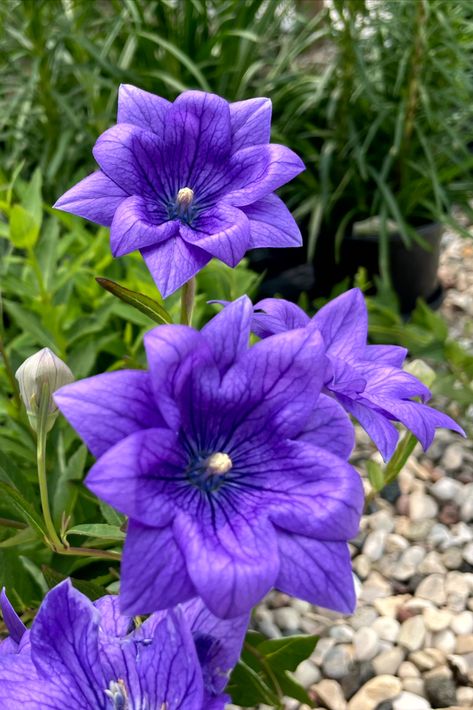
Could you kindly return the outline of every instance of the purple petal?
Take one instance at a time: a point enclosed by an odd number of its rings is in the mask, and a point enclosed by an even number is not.
[[[104,132],[98,139],[93,149],[93,155],[104,173],[130,195],[136,194],[160,202],[167,196],[174,194],[172,186],[169,182],[162,151],[162,142],[156,134],[133,125],[125,123],[119,123]]]
[[[164,423],[152,395],[149,373],[137,370],[124,370],[115,372],[106,373],[82,380],[63,387],[54,394],[55,402],[68,421],[80,435],[94,456],[98,457],[128,435],[143,428],[162,427]]]
[[[366,347],[368,324],[366,304],[362,293],[359,289],[354,288],[339,296],[321,308],[312,320],[311,325],[315,327],[321,332],[324,339],[328,355],[350,362],[355,358],[361,359]]]
[[[210,346],[217,365],[221,373],[226,372],[236,361],[240,356],[248,350],[251,324],[253,311],[251,302],[247,296],[242,297],[230,303],[219,313],[215,316],[202,328],[202,332]]]
[[[385,345],[367,345],[362,357],[363,360],[369,360],[381,364],[390,365],[394,367],[401,367],[408,353],[408,349],[399,346]]]
[[[181,422],[181,413],[175,397],[187,380],[191,372],[200,370],[206,365],[214,364],[214,359],[211,351],[202,334],[190,327],[177,325],[162,325],[151,330],[145,335],[144,340],[151,378],[152,387],[161,412],[170,429],[177,432]]]
[[[323,344],[320,333],[306,329],[298,329],[287,333],[282,333],[257,343],[249,350],[225,376],[222,383],[222,390],[229,388],[234,399],[239,387],[242,412],[246,410],[246,415],[241,417],[242,423],[235,435],[243,439],[254,436],[255,432],[267,431],[273,436],[289,437],[296,436],[301,430],[315,406],[325,375]]]
[[[176,539],[185,557],[188,572],[199,594],[211,612],[222,618],[230,618],[245,614],[270,590],[278,573],[279,563],[276,546],[276,537],[272,525],[266,521],[259,519],[255,510],[245,516],[224,500],[218,505],[202,507],[200,517],[178,512],[174,524]]]
[[[275,586],[286,593],[322,607],[345,613],[353,613],[356,602],[350,556],[348,546],[345,542],[320,541],[298,535],[287,533],[281,530],[278,534],[278,542],[281,564],[280,571]]]
[[[246,215],[241,210],[221,202],[201,213],[196,219],[192,227],[183,223],[180,227],[180,234],[187,243],[192,244],[207,252],[212,256],[219,259],[229,266],[234,267],[240,262],[249,247],[250,233],[250,224]]]
[[[105,595],[94,602],[95,608],[99,611],[100,617],[100,634],[104,634],[111,637],[115,637],[119,638],[124,637],[129,633],[131,617],[121,614],[119,604],[119,597],[115,595]]]
[[[235,152],[242,148],[259,144],[265,144],[269,143],[270,137],[272,105],[270,99],[262,97],[231,103],[230,104],[230,116],[232,135],[232,152]]]
[[[43,677],[39,676],[30,658],[26,656],[12,656],[8,658],[2,658],[0,665],[0,710],[62,710],[66,707],[71,710],[85,710],[82,696],[77,697],[71,696],[71,691],[65,687],[59,688]]]
[[[178,289],[198,272],[210,261],[211,255],[198,247],[185,242],[179,235],[155,246],[142,249],[141,253],[150,272],[157,285],[161,295],[165,298]]]
[[[225,200],[238,207],[249,205],[263,198],[295,177],[306,168],[303,163],[295,153],[285,146],[273,144],[248,147],[240,150],[232,156],[229,162]]]
[[[353,415],[365,430],[376,445],[385,461],[389,459],[396,447],[399,436],[397,429],[386,416],[386,413],[381,412],[366,400],[362,399],[358,401],[342,395],[338,394],[337,398],[346,411]]]
[[[111,226],[115,212],[123,201],[128,197],[128,193],[112,180],[99,170],[88,176],[72,187],[57,200],[53,207],[79,216],[105,226]]]
[[[391,417],[405,425],[416,437],[420,441],[425,451],[430,446],[434,438],[436,428],[447,428],[465,436],[463,429],[452,419],[447,415],[421,403],[404,400],[398,400],[390,399],[381,395],[370,394],[370,401],[376,406],[385,410]]]
[[[355,442],[354,428],[349,418],[340,404],[330,397],[321,394],[314,409],[311,414],[309,419],[301,432],[296,438],[303,441],[324,449],[344,459],[348,459],[353,449]]]
[[[172,104],[165,99],[131,85],[121,84],[119,88],[117,122],[133,124],[161,135],[164,133],[164,128],[167,115]]]
[[[261,338],[299,328],[303,328],[310,322],[310,318],[299,306],[284,299],[268,298],[257,303],[254,307],[254,315],[252,329],[255,334]]]
[[[169,527],[159,528],[146,527],[130,519],[124,550],[121,571],[120,603],[123,612],[131,615],[152,613],[157,610],[164,609],[186,601],[197,594],[189,576],[183,554],[179,548]]]
[[[199,659],[203,672],[205,688],[209,694],[221,693],[226,686],[231,671],[239,659],[249,620],[248,614],[231,619],[221,619],[215,616],[209,611],[200,598],[196,598],[185,603],[182,608],[184,617],[192,632]]]
[[[355,396],[365,391],[367,384],[367,367],[356,367],[337,357],[329,357],[330,362],[329,373],[329,379],[326,380],[326,385],[329,390],[337,395],[340,394],[350,397]]]
[[[155,526],[165,526],[171,521],[174,511],[174,502],[172,495],[176,495],[182,485],[187,462],[180,450],[176,434],[166,429],[149,429],[135,432],[111,448],[94,464],[87,477],[85,483],[91,491],[124,514],[144,524]]]
[[[361,372],[366,380],[366,386],[363,393],[364,398],[370,399],[374,396],[380,395],[387,398],[398,399],[403,399],[418,396],[424,402],[428,401],[431,397],[431,392],[424,384],[413,375],[403,370],[386,365],[370,363],[366,362],[360,362],[355,365],[356,369]]]
[[[177,609],[167,613],[160,623],[155,627],[152,639],[140,645],[138,658],[135,648],[129,646],[127,655],[129,660],[125,667],[134,661],[138,665],[137,686],[132,688],[133,706],[139,708],[175,710],[203,710],[203,678],[192,635],[181,611]]]
[[[100,618],[99,612],[87,598],[72,587],[70,581],[66,580],[50,591],[45,598],[35,618],[31,631],[31,656],[38,670],[60,690],[66,689],[72,697],[80,698],[84,706],[102,707],[104,698],[103,690],[107,687],[101,670],[98,649],[98,630]]]
[[[280,198],[273,194],[270,194],[256,202],[242,208],[250,221],[250,239],[249,248],[298,247],[302,246],[302,236],[296,223],[289,210]]]
[[[11,639],[18,645],[27,629],[15,611],[6,594],[5,587],[3,587],[0,596],[0,609],[2,613],[3,619],[9,633]]]
[[[206,183],[216,179],[215,173],[223,174],[223,168],[230,153],[231,143],[230,110],[228,102],[216,95],[198,91],[185,91],[175,100],[166,117],[165,134],[165,149],[167,165],[172,165],[175,191],[187,186],[200,195]]]
[[[166,211],[159,204],[135,195],[129,197],[121,203],[116,212],[111,226],[110,239],[111,250],[114,257],[118,257],[136,250],[157,244],[177,235],[179,231],[179,221],[175,220],[169,221]]]
[[[286,442],[279,444],[267,458],[260,452],[249,453],[240,465],[252,484],[253,497],[261,490],[259,506],[267,511],[272,522],[280,528],[324,540],[347,540],[357,535],[364,502],[364,496],[360,476],[351,465],[327,451],[303,442]]]

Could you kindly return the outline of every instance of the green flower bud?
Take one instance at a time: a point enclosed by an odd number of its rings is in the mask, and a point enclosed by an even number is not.
[[[42,408],[47,414],[47,431],[51,429],[57,416],[58,411],[52,396],[54,392],[64,385],[73,382],[74,378],[68,366],[48,348],[44,348],[26,359],[18,369],[15,376],[18,381],[21,397],[25,405],[32,428],[37,432],[37,419],[44,396],[48,398],[47,407],[44,403]]]

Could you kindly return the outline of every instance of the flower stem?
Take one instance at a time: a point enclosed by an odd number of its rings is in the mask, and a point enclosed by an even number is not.
[[[39,409],[37,421],[37,466],[41,503],[45,526],[49,537],[49,541],[55,549],[63,547],[62,543],[56,531],[51,513],[49,501],[46,470],[46,454],[48,414],[50,399],[48,386],[44,384],[39,405]]]
[[[186,282],[182,288],[181,295],[181,312],[180,323],[186,325],[191,325],[195,299],[196,287],[196,281],[194,276],[187,282]]]
[[[107,550],[102,550],[84,547],[69,547],[61,546],[61,549],[55,550],[58,554],[89,557],[101,559],[106,559],[116,561],[121,561],[121,553]]]

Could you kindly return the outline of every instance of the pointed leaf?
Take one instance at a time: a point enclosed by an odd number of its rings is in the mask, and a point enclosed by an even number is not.
[[[141,293],[130,290],[111,280],[99,277],[96,278],[97,283],[103,288],[124,302],[130,305],[149,316],[153,321],[162,324],[168,324],[172,323],[172,319],[168,312],[155,300]]]

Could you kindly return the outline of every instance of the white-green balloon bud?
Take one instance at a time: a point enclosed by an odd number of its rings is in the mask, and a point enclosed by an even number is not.
[[[57,416],[58,410],[52,397],[53,393],[61,387],[74,381],[72,373],[66,364],[48,348],[44,348],[26,359],[18,369],[15,375],[18,381],[21,397],[25,405],[32,428],[37,431],[37,418],[41,410],[45,412],[48,418],[47,430],[51,429]],[[43,397],[47,397],[47,403],[42,402]]]

